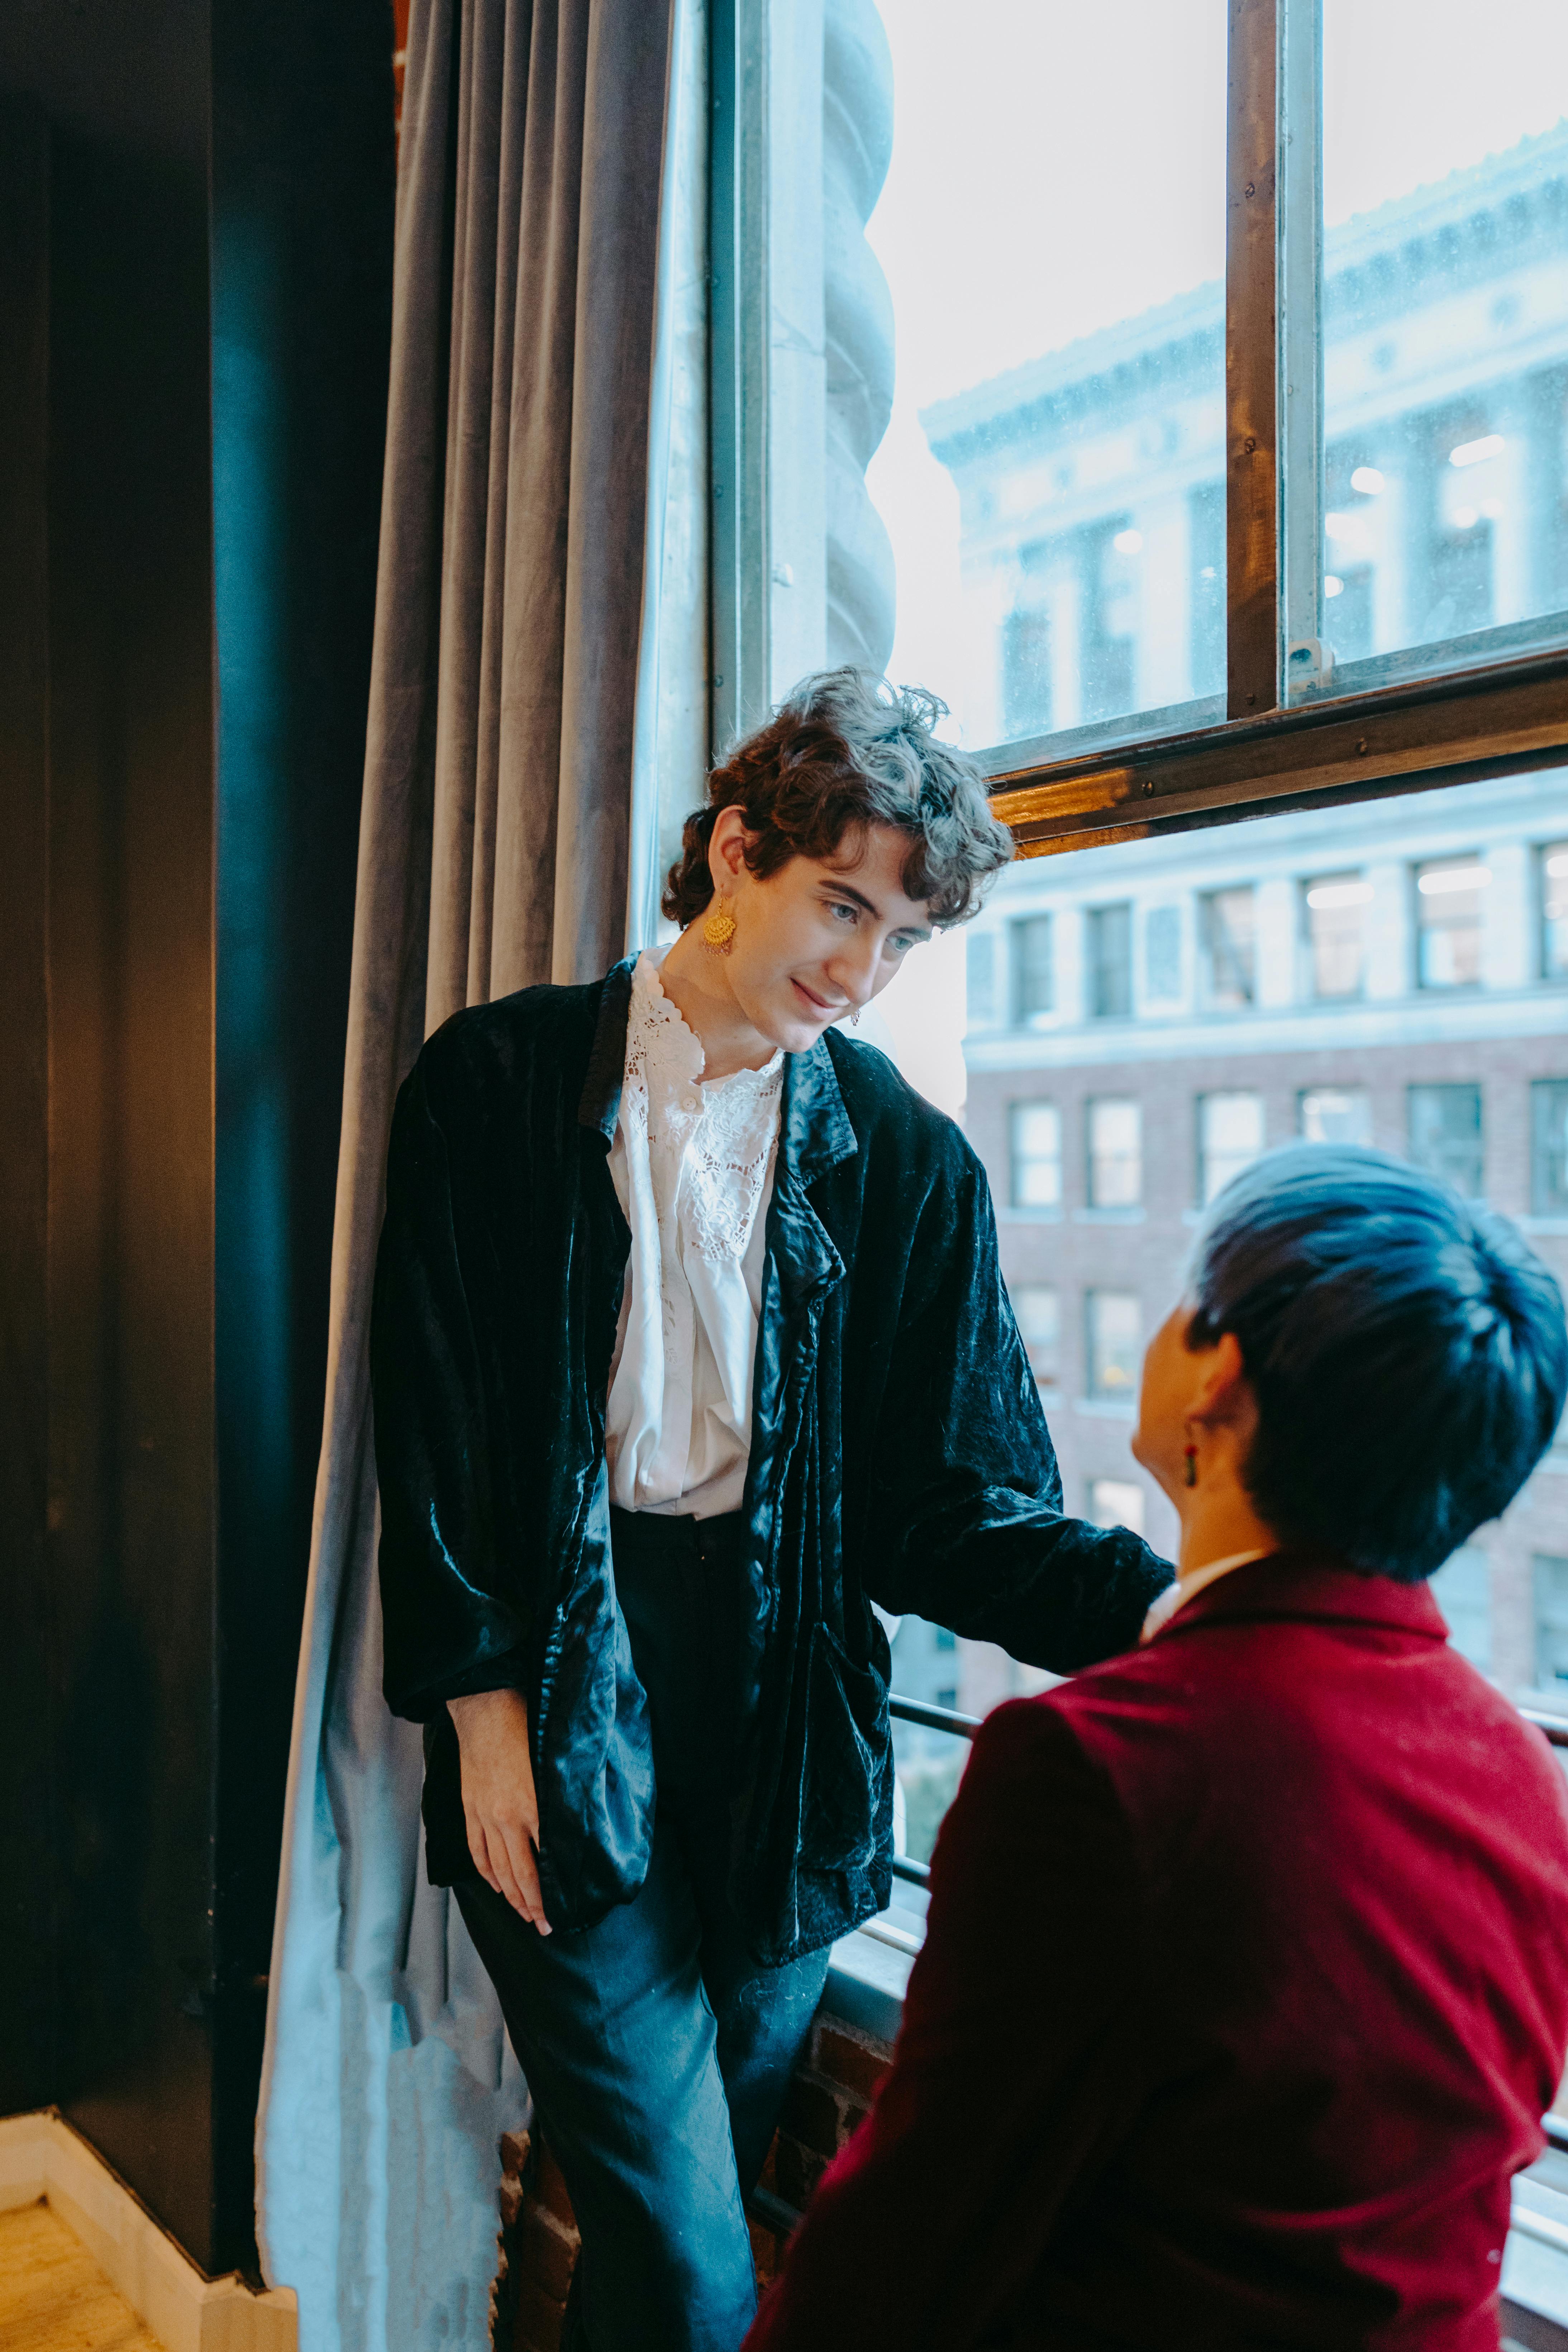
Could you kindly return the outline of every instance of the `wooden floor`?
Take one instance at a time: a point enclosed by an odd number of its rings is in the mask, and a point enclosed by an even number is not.
[[[5,2352],[161,2352],[161,2347],[97,2268],[71,2231],[42,2202],[0,2213],[0,2345]]]

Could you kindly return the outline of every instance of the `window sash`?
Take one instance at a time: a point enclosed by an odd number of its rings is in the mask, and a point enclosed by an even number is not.
[[[981,752],[997,809],[1026,856],[1237,818],[1259,809],[1341,802],[1469,782],[1526,763],[1537,768],[1568,762],[1568,646],[1547,642],[1563,624],[1542,622],[1540,651],[1519,651],[1519,627],[1356,664],[1355,689],[1305,702],[1291,697],[1316,682],[1311,647],[1321,638],[1322,395],[1321,366],[1321,0],[1229,0],[1226,306],[1227,690],[1223,708],[1188,705]],[[715,749],[760,718],[768,704],[766,52],[763,0],[712,0],[710,147],[712,740]],[[1511,651],[1488,662],[1489,643]]]

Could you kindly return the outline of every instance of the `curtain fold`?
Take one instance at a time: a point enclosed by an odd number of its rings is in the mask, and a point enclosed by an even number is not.
[[[498,2137],[525,2117],[527,2093],[454,1904],[425,1882],[419,1820],[420,1736],[384,1709],[374,1563],[377,1519],[365,1343],[392,1103],[424,1036],[456,1009],[538,981],[590,979],[646,932],[661,787],[687,806],[700,790],[704,583],[699,560],[671,565],[663,515],[701,440],[691,307],[700,301],[702,66],[696,0],[416,0],[409,32],[397,206],[392,367],[333,1263],[326,1413],[299,1680],[258,2139],[258,2231],[267,2277],[299,2291],[302,2352],[399,2352],[487,2343],[497,2235]]]

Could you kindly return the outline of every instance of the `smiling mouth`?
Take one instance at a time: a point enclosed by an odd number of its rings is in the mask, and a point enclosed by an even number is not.
[[[842,1005],[836,1005],[819,998],[796,979],[793,979],[793,984],[814,1010],[830,1019],[836,1019],[850,1009],[849,1000],[846,1000]]]

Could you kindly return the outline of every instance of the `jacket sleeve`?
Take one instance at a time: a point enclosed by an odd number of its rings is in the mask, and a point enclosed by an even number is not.
[[[1047,2249],[1069,2197],[1092,2182],[1124,2137],[1142,2094],[1147,1970],[1142,1899],[1124,1816],[1112,1787],[1047,1700],[1011,1702],[988,1717],[936,1844],[925,1946],[911,1972],[894,2061],[869,2117],[823,2177],[744,2352],[934,2352],[951,2345],[1013,2341],[1009,2322]]]
[[[1151,1601],[1171,1581],[1173,1570],[1135,1535],[1063,1516],[1061,1482],[1034,1378],[1000,1275],[994,1215],[984,1169],[962,1140],[924,1206],[910,1255],[910,1276],[885,1383],[864,1556],[866,1589],[889,1612],[915,1613],[971,1638],[996,1643],[1026,1663],[1065,1675],[1132,1646]]]
[[[376,1465],[382,1511],[379,1570],[384,1634],[384,1689],[393,1712],[416,1721],[429,1720],[452,1696],[521,1684],[528,1614],[501,1549],[500,1530],[510,1516],[498,1506],[503,1466],[497,1459],[491,1347],[486,1327],[488,1244],[479,1201],[474,1123],[464,1112],[456,1059],[438,1039],[426,1048],[397,1097],[389,1154],[386,1206],[375,1271],[370,1343]]]

